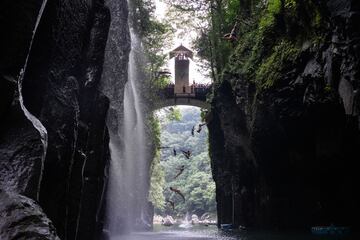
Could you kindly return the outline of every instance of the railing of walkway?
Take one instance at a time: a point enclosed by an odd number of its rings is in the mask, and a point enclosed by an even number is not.
[[[175,85],[171,84],[166,87],[165,88],[160,90],[159,95],[162,98],[192,98],[203,101],[206,101],[206,97],[209,92],[210,92],[212,85],[200,84],[191,85],[191,93],[182,93],[176,94],[174,93],[174,89]]]

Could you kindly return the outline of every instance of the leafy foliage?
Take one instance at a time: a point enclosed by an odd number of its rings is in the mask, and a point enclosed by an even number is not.
[[[164,53],[164,49],[169,43],[168,39],[172,38],[173,30],[170,24],[161,22],[155,18],[155,6],[153,0],[129,0],[130,10],[130,20],[132,20],[132,26],[134,31],[139,37],[142,43],[144,54],[143,58],[146,59],[144,66],[141,67],[148,79],[143,86],[145,95],[149,103],[157,100],[157,96],[158,90],[164,87],[170,83],[170,79],[167,77],[159,74],[160,70],[164,65],[166,60],[166,54]]]
[[[292,43],[284,40],[278,44],[274,47],[273,52],[270,56],[263,61],[259,67],[255,77],[255,81],[260,87],[265,89],[274,85],[274,81],[278,80],[281,76],[280,74],[284,65],[285,66],[290,62],[294,61],[299,53],[300,49]]]
[[[309,41],[318,46],[325,40],[321,34],[325,24],[322,15],[322,3],[318,1],[304,0],[208,0],[196,1],[186,0],[191,2],[186,9],[178,7],[178,11],[195,12],[198,4],[205,7],[200,8],[206,16],[201,18],[208,20],[208,25],[199,32],[199,38],[194,42],[200,56],[209,61],[213,80],[219,83],[224,79],[223,75],[229,74],[239,76],[237,79],[244,79],[255,82],[258,92],[272,87],[279,82],[283,73],[289,64],[293,63],[300,52],[303,43]],[[233,28],[236,32],[237,41],[230,42],[223,39],[224,34],[229,33]],[[182,0],[175,0],[173,4],[177,6],[182,4]]]
[[[215,185],[212,179],[207,143],[207,129],[204,127],[200,133],[195,132],[195,136],[191,136],[191,130],[193,126],[197,126],[201,121],[199,109],[192,107],[178,107],[182,117],[179,121],[170,121],[166,119],[166,115],[162,115],[160,122],[162,122],[161,130],[161,139],[162,147],[169,147],[161,149],[161,164],[163,172],[165,176],[165,183],[163,186],[162,196],[156,198],[162,198],[169,199],[175,202],[175,211],[172,210],[171,206],[167,205],[163,208],[162,206],[156,206],[155,210],[157,214],[169,214],[175,216],[183,215],[188,212],[198,214],[199,216],[206,212],[215,214]],[[185,195],[186,201],[184,202],[180,197],[169,190],[170,186],[177,188]],[[181,152],[181,150],[192,150],[192,157],[188,160]],[[184,172],[174,180],[175,175],[178,173],[178,168],[182,165],[186,166]],[[174,147],[178,153],[175,157],[173,154]]]
[[[174,107],[170,107],[167,115],[167,119],[170,121],[180,121],[181,119],[181,113],[179,109],[179,108]]]
[[[156,209],[164,210],[165,204],[165,199],[163,193],[163,186],[165,185],[165,181],[164,170],[161,164],[160,163],[160,153],[161,152],[157,151],[151,165],[150,174],[151,178],[150,180],[149,201],[153,204]]]
[[[161,141],[160,136],[161,132],[160,121],[154,114],[149,118],[148,126],[150,126],[152,139],[152,143],[154,144],[155,150],[154,157],[151,163],[150,170],[150,187],[148,200],[157,208],[160,209],[164,209],[164,202],[163,187],[165,183],[164,172],[163,168],[160,163],[160,151]]]

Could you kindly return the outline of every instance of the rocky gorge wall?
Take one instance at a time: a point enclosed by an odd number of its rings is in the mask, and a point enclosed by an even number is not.
[[[0,3],[0,23],[5,35],[4,40],[0,47],[0,122],[0,213],[1,217],[0,228],[0,239],[17,239],[21,237],[25,239],[58,239],[56,233],[62,239],[98,239],[102,231],[104,216],[104,195],[107,178],[107,168],[109,157],[109,136],[106,124],[106,118],[110,100],[100,91],[102,70],[110,20],[110,12],[108,6],[101,0],[50,1],[47,3],[34,39],[22,86],[22,93],[25,107],[46,127],[48,139],[45,162],[41,160],[44,149],[39,133],[25,116],[20,106],[18,89],[16,81],[27,56],[29,45],[42,1],[38,0],[12,2],[7,0]],[[125,11],[117,13],[120,17]]]
[[[301,10],[297,15],[289,17],[279,14],[283,28],[276,26],[281,32],[271,36],[267,35],[259,40],[269,44],[278,44],[272,50],[270,54],[259,57],[260,65],[252,65],[255,70],[252,75],[244,73],[247,61],[251,58],[240,58],[244,55],[249,56],[254,52],[256,41],[252,37],[250,48],[246,50],[246,42],[241,41],[223,73],[222,81],[216,84],[212,101],[212,117],[209,126],[210,153],[217,194],[218,224],[229,223],[251,227],[274,228],[305,228],[316,225],[336,224],[356,227],[359,223],[359,199],[355,190],[359,188],[359,177],[356,167],[357,160],[360,159],[359,76],[360,71],[359,28],[360,6],[358,1],[344,0],[332,0],[328,1],[286,1],[286,9],[295,6]],[[321,13],[314,13],[312,17],[320,16],[323,21],[321,25],[321,42],[309,39],[303,31],[301,24],[313,24],[311,14],[317,9],[322,9]],[[297,47],[293,49],[284,48],[284,42],[295,42]],[[262,79],[266,82],[259,82],[255,79]],[[275,65],[280,61],[280,66]]]

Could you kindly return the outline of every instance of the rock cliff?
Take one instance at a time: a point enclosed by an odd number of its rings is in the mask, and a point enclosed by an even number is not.
[[[44,239],[56,239],[55,229],[61,239],[95,239],[101,234],[103,222],[103,198],[106,181],[106,168],[109,158],[108,144],[109,140],[106,119],[109,102],[106,96],[99,91],[106,43],[110,21],[110,12],[103,0],[49,1],[32,0],[15,2],[3,1],[0,5],[1,12],[0,17],[5,35],[4,41],[1,45],[0,74],[1,93],[0,108],[1,125],[0,134],[0,165],[1,212],[2,218],[0,238],[11,239],[18,237],[22,234],[27,239],[35,238],[36,234],[44,233]],[[48,140],[46,150],[38,131],[26,117],[19,101],[21,94],[25,108],[46,127]],[[27,57],[32,34],[37,20],[41,20],[35,33],[20,93],[17,84],[18,77]],[[21,224],[27,225],[31,218],[37,231],[20,232]],[[16,205],[29,211],[30,216],[23,216],[17,211],[9,209]],[[40,19],[38,18],[40,6],[46,6]],[[54,225],[44,216],[45,212]],[[45,149],[46,157],[42,158]],[[18,224],[11,224],[12,220]]]
[[[41,239],[46,239],[61,240],[56,236],[56,232],[55,228],[51,222],[46,216],[38,205],[35,201],[23,196],[11,193],[4,192],[0,190],[0,214],[1,218],[0,223],[0,233],[1,239],[34,239],[32,240]]]
[[[222,80],[217,83],[212,101],[212,119],[209,125],[210,135],[209,139],[213,171],[217,189],[218,224],[229,223],[251,227],[288,228],[303,228],[319,224],[358,225],[359,199],[356,193],[359,180],[356,168],[356,163],[360,156],[359,80],[360,60],[359,39],[360,33],[358,24],[360,15],[359,2],[348,0],[332,0],[328,1],[282,1],[287,11],[275,13],[272,27],[263,26],[248,35],[240,36],[239,44],[224,71]],[[267,48],[261,53],[260,45]],[[262,34],[258,41],[253,37]],[[316,32],[307,34],[306,29]],[[254,63],[249,71],[249,62]]]

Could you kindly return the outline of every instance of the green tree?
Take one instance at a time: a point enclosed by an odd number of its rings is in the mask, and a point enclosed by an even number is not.
[[[206,212],[216,215],[215,204],[215,185],[212,177],[207,144],[207,131],[206,127],[199,133],[195,132],[195,136],[192,136],[191,131],[193,126],[197,127],[201,120],[199,108],[189,107],[178,107],[181,114],[181,119],[176,121],[169,121],[168,119],[161,121],[161,145],[169,148],[161,149],[161,165],[164,172],[165,182],[163,186],[163,195],[165,199],[169,199],[175,202],[175,211],[171,210],[171,206],[167,205],[163,208],[155,208],[156,213],[161,214],[170,214],[174,216],[182,216],[188,212],[198,214],[199,216]],[[169,190],[170,185],[182,191],[186,199],[185,203],[180,197]],[[180,150],[192,150],[192,156],[189,160],[182,154]],[[180,176],[175,179],[174,178],[178,172],[178,168],[183,165],[185,166],[185,170]],[[173,153],[173,147],[177,150],[178,154],[174,157]],[[162,118],[167,118],[163,113]]]

